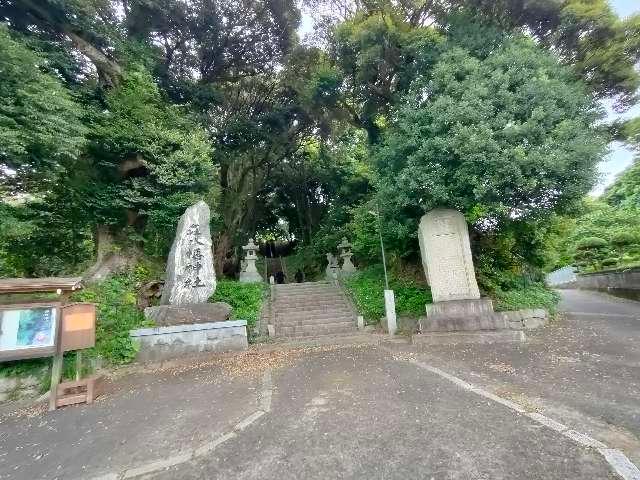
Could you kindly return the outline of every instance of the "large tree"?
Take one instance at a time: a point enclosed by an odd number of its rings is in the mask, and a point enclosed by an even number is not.
[[[444,53],[432,71],[416,79],[392,116],[393,120],[375,157],[380,180],[378,196],[392,223],[397,222],[399,232],[405,232],[404,223],[414,224],[424,212],[437,207],[449,207],[462,211],[478,230],[487,233],[519,228],[517,239],[525,242],[528,237],[517,224],[535,226],[555,212],[567,211],[594,186],[596,165],[605,152],[606,138],[596,124],[602,113],[593,98],[568,69],[560,66],[555,58],[527,39],[516,38],[506,42],[485,58],[479,58],[456,46]]]
[[[6,28],[0,24],[0,74],[2,78],[0,85],[0,181],[3,188],[14,194],[46,191],[66,173],[69,163],[78,158],[86,143],[85,136],[88,130],[82,123],[83,110],[59,79],[43,70],[47,63],[46,59],[27,48],[21,41],[13,39]]]

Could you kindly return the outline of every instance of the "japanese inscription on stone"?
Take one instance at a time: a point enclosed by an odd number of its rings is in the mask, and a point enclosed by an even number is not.
[[[210,214],[208,206],[203,202],[199,202],[186,210],[179,222],[174,242],[167,263],[167,273],[161,303],[166,304],[178,305],[192,303],[205,303],[215,290],[216,282],[213,261],[212,244],[209,224]]]
[[[480,297],[473,267],[467,226],[464,217],[455,210],[438,209],[430,212],[422,217],[419,228],[419,236],[422,258],[426,276],[430,284],[434,301],[441,301],[467,299],[476,299]]]

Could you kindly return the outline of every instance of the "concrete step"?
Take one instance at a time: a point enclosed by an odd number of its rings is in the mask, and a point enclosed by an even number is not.
[[[338,322],[336,323],[330,323],[314,325],[290,326],[275,326],[275,333],[276,337],[307,337],[321,335],[332,335],[342,333],[356,332],[355,322]]]
[[[333,290],[311,290],[307,292],[276,292],[274,298],[290,298],[313,297],[325,297],[329,296],[340,297],[342,296],[339,291]]]
[[[344,301],[344,296],[337,294],[311,294],[309,295],[296,295],[280,296],[276,296],[274,300],[275,303],[306,303],[314,301]]]
[[[294,317],[299,318],[318,318],[344,315],[349,316],[354,316],[354,313],[350,309],[346,307],[338,308],[334,307],[330,309],[323,310],[317,309],[297,309],[275,310],[273,313],[273,318],[290,318]]]
[[[351,332],[346,333],[322,335],[303,337],[276,337],[270,342],[257,345],[256,348],[263,351],[271,351],[280,350],[284,348],[291,348],[314,347],[332,345],[348,346],[355,345],[380,345],[380,340],[378,335],[367,334]]]
[[[342,314],[340,315],[335,315],[320,317],[316,317],[312,318],[308,317],[278,317],[273,321],[276,326],[292,326],[313,325],[317,325],[333,323],[351,323],[356,324],[356,320],[352,315],[346,314]]]
[[[291,283],[285,284],[276,284],[275,287],[277,289],[298,289],[320,287],[330,287],[335,288],[335,286],[328,282],[324,281],[320,281],[318,282]]]
[[[321,302],[276,304],[273,309],[274,313],[287,312],[287,313],[304,312],[329,312],[335,310],[351,310],[348,303],[344,301],[339,302]]]

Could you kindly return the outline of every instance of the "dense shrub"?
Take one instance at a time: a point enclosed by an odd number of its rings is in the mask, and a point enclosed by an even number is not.
[[[618,246],[623,246],[632,244],[636,242],[636,237],[633,233],[629,232],[619,232],[611,236],[611,244]]]
[[[607,246],[607,242],[605,239],[597,237],[588,237],[578,241],[576,245],[576,249],[579,250],[594,249],[603,248]]]
[[[97,304],[96,346],[95,353],[104,358],[108,363],[117,364],[130,363],[135,357],[138,349],[137,345],[129,336],[129,330],[153,324],[145,319],[143,313],[138,309],[136,304],[137,296],[136,292],[137,288],[148,276],[148,271],[145,267],[139,266],[135,270],[114,276],[104,281],[89,286],[73,295],[72,299],[76,301],[93,302]]]
[[[560,298],[559,294],[540,283],[535,283],[526,287],[507,291],[497,290],[493,293],[495,308],[498,311],[543,308],[552,313],[555,312]]]
[[[219,280],[217,286],[216,291],[210,299],[210,302],[226,302],[233,308],[232,313],[232,318],[236,319],[247,320],[249,333],[256,324],[259,317],[266,290],[266,284],[260,282],[252,283],[242,283],[237,281],[227,280]]]
[[[368,323],[375,323],[385,315],[384,302],[384,273],[381,265],[374,265],[359,272],[345,280],[345,285],[358,311]],[[419,284],[415,280],[390,272],[390,288],[394,291],[397,315],[416,316],[424,315],[425,305],[432,302],[431,293],[427,285]]]

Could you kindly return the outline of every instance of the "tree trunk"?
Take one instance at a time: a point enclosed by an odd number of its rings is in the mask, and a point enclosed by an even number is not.
[[[116,273],[118,273],[134,266],[137,262],[141,254],[138,248],[133,246],[127,246],[123,248],[116,243],[113,233],[107,225],[98,225],[94,233],[94,240],[96,247],[96,259],[93,265],[84,273],[83,278],[87,283],[92,283],[101,281]]]
[[[232,248],[232,239],[230,234],[226,229],[219,234],[214,250],[214,266],[217,277],[221,277],[225,271],[225,266],[230,252]]]

